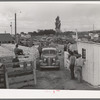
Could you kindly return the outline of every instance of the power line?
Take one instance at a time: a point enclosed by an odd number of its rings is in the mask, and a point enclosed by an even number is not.
[[[1,28],[4,27],[10,27],[8,26],[0,26]]]

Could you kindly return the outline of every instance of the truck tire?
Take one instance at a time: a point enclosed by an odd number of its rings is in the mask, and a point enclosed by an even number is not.
[[[57,70],[60,70],[60,67],[58,67]]]
[[[43,68],[39,67],[40,71],[43,71]]]

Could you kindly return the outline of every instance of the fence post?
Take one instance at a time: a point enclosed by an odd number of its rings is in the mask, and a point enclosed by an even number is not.
[[[36,86],[36,60],[35,60],[33,61],[32,61],[33,73],[34,81]]]
[[[24,62],[23,65],[24,65],[24,69],[27,70],[27,62]]]
[[[7,69],[6,68],[7,68],[5,63],[5,79],[6,88],[9,89],[9,82],[7,73]]]

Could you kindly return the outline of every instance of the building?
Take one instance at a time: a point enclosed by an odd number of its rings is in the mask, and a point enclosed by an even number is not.
[[[77,42],[78,51],[81,55],[82,53],[82,58],[85,59],[85,63],[82,70],[83,80],[84,80],[89,83],[93,85],[94,86],[100,86],[100,43],[96,43],[91,41],[92,42],[85,42],[79,41],[81,42]]]
[[[72,37],[75,41],[76,39],[76,35],[72,35]]]
[[[94,38],[94,34],[93,33],[89,33],[89,35],[92,41]]]
[[[99,37],[98,33],[97,35],[96,33],[94,36],[94,41],[98,41]]]
[[[91,40],[96,41],[100,40],[99,39],[99,34],[97,34],[89,33],[89,35],[91,39]]]
[[[0,43],[14,43],[14,40],[12,36],[8,33],[9,34],[5,33],[7,34],[2,33],[1,35],[0,33]]]
[[[31,38],[31,35],[27,34],[26,35],[22,34],[21,33],[21,38],[27,39]]]

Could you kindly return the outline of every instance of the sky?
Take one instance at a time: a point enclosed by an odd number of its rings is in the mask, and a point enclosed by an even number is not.
[[[40,29],[54,29],[55,31],[55,20],[57,16],[59,16],[61,21],[61,31],[75,31],[76,28],[79,31],[84,31],[93,30],[93,23],[94,25],[94,29],[96,30],[100,30],[100,3],[75,3],[61,2],[63,3],[55,2],[0,2],[0,33],[4,33],[6,31],[7,33],[11,33],[11,29],[10,25],[12,21],[12,34],[14,34],[15,28],[15,12],[17,15],[17,31],[18,33],[23,32],[31,32],[36,31]]]

